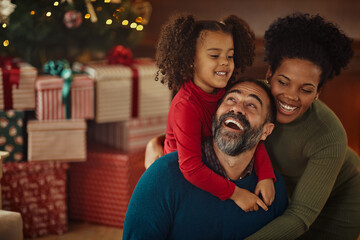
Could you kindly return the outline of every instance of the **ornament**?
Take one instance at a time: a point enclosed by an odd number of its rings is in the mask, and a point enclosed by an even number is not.
[[[0,22],[7,22],[8,18],[14,10],[16,7],[16,5],[11,3],[11,1],[9,0],[0,0]]]
[[[92,23],[98,22],[96,21],[98,20],[96,14],[94,10],[94,8],[91,2],[89,1],[91,0],[85,0],[85,5],[86,3],[87,10],[90,15],[90,19]]]
[[[144,25],[148,24],[149,21],[151,16],[152,11],[152,7],[149,1],[135,0],[131,7],[133,12],[139,16],[138,19],[141,19],[141,24]]]
[[[70,10],[72,11],[69,11],[64,14],[64,18],[63,21],[66,27],[70,29],[74,29],[79,27],[82,23],[82,14],[79,12],[74,10]]]
[[[114,46],[108,53],[107,58],[109,64],[120,64],[124,65],[129,66],[132,64],[133,60],[133,55],[130,49],[125,47],[121,45],[116,45],[118,46]]]

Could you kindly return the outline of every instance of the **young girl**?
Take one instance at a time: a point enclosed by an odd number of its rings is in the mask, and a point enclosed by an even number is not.
[[[275,179],[270,160],[262,143],[258,146],[254,165],[259,181],[255,193],[262,195],[264,202],[260,198],[246,190],[236,187],[234,183],[213,172],[202,162],[201,141],[212,135],[211,127],[212,118],[217,108],[217,103],[222,97],[229,79],[234,78],[238,71],[243,71],[245,67],[251,65],[254,57],[254,35],[247,24],[236,16],[232,15],[220,22],[211,20],[203,21],[196,21],[192,15],[174,16],[162,29],[161,35],[156,54],[156,58],[159,69],[156,79],[168,85],[169,89],[178,91],[172,102],[168,116],[164,153],[166,154],[177,150],[179,157],[179,166],[182,173],[187,180],[194,185],[218,197],[222,200],[231,199],[245,211],[257,210],[259,206],[266,210],[273,200],[274,196],[273,178]]]

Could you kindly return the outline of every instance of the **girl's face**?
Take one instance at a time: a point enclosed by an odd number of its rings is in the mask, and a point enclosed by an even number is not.
[[[233,58],[234,52],[234,48],[232,35],[218,31],[203,31],[197,40],[195,57],[194,62],[194,76],[193,80],[195,85],[199,86],[204,91],[208,93],[214,93],[216,88],[224,88],[227,84],[234,70],[234,63]]]
[[[307,60],[297,59],[284,59],[274,73],[268,70],[266,77],[269,81],[271,86],[271,91],[275,99],[277,110],[277,121],[281,123],[290,123],[298,118],[309,108],[312,103],[319,95],[318,86],[320,80],[321,70],[318,66]]]

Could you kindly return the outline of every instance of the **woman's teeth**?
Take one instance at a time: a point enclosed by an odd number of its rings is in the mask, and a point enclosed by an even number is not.
[[[289,112],[291,112],[297,109],[297,107],[292,107],[288,105],[286,105],[282,103],[279,101],[278,101],[281,108],[286,111]]]

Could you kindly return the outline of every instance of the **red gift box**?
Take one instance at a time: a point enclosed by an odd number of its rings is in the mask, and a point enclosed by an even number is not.
[[[133,190],[137,182],[141,175],[145,170],[144,165],[144,150],[136,152],[128,153],[98,144],[88,146],[87,161],[82,163],[71,163],[69,173],[69,215],[71,219],[77,219],[122,228],[124,222],[126,210]]]
[[[35,83],[36,91],[36,118],[39,120],[54,120],[65,119],[65,105],[63,104],[62,97],[63,79],[57,76],[49,75],[42,75],[37,78]],[[79,75],[75,75],[70,87],[71,111],[71,119],[90,119],[94,118],[94,81],[86,75],[83,74]]]
[[[3,208],[5,210],[13,211],[21,213],[23,222],[23,231],[25,237],[37,237],[49,234],[61,234],[67,231],[67,216],[66,193],[66,171],[68,168],[68,163],[50,162],[44,162],[40,163],[34,162],[25,162],[23,163],[7,163],[3,164],[3,178],[1,179]]]

